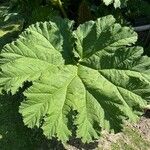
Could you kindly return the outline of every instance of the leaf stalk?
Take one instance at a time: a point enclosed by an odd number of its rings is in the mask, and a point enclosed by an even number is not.
[[[67,15],[63,7],[62,1],[60,0],[58,0],[58,5],[65,19],[66,17],[67,19]]]

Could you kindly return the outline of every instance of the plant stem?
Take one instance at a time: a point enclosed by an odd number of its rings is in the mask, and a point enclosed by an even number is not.
[[[149,30],[150,28],[150,23],[149,25],[146,25],[135,27],[134,26],[134,30],[138,32],[143,31]]]
[[[58,0],[58,5],[65,19],[66,17],[67,19],[67,15],[63,7],[61,0]]]

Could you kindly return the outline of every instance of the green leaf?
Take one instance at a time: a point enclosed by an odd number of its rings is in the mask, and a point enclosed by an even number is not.
[[[137,41],[137,34],[131,29],[127,27],[122,27],[118,24],[115,23],[115,19],[111,16],[109,16],[98,19],[96,22],[92,21],[86,23],[80,26],[75,32],[75,36],[77,40],[76,43],[76,50],[80,56],[81,61],[88,59],[88,60],[95,59],[95,55],[99,55],[99,59],[104,52],[104,51],[108,52],[112,52],[119,48],[124,46],[127,45],[129,46],[133,44]],[[98,64],[97,62],[96,66]]]
[[[53,65],[57,65],[64,64],[65,60],[63,58],[66,54],[68,50],[66,48],[63,52],[64,47],[63,46],[63,42],[66,42],[65,38],[69,38],[64,36],[66,35],[65,34],[69,36],[69,34],[66,30],[66,33],[61,35],[61,29],[59,29],[55,23],[49,22],[47,22],[43,23],[38,23],[29,27],[25,32],[20,35],[20,38],[16,41],[6,45],[3,50],[1,56],[1,57],[5,58],[1,60],[2,68],[1,66],[3,74],[1,78],[0,85],[4,85],[4,89],[8,91],[11,89],[12,93],[15,93],[20,85],[25,81],[31,81],[37,79],[41,74],[43,72]],[[70,26],[68,23],[69,27],[66,24],[66,26],[64,26],[69,28]],[[71,40],[71,35],[70,38]]]
[[[18,34],[22,29],[24,21],[25,20],[21,17],[22,16],[16,13],[10,13],[9,11],[9,7],[3,6],[4,5],[0,6],[0,52],[2,48],[2,47],[9,42],[11,42]]]
[[[66,20],[58,20],[55,22],[50,22],[38,23],[29,27],[20,37],[18,40],[5,46],[1,54],[1,77],[0,84],[4,90],[14,93],[27,81],[32,81],[32,85],[24,92],[25,98],[21,104],[19,110],[23,117],[24,122],[28,127],[32,128],[36,126],[43,129],[43,133],[49,138],[56,137],[64,143],[72,136],[72,130],[69,124],[76,125],[76,137],[81,138],[83,142],[90,142],[94,139],[98,138],[101,130],[116,131],[120,131],[125,120],[133,121],[137,121],[138,115],[142,113],[142,110],[147,104],[146,100],[150,99],[150,59],[147,57],[142,57],[143,49],[140,47],[131,47],[137,41],[137,34],[131,29],[127,27],[121,27],[119,24],[115,23],[115,19],[111,16],[106,16],[95,21],[91,21],[79,26],[76,31],[72,31],[73,23]],[[74,118],[72,121],[70,116]],[[77,112],[72,114],[72,111]]]
[[[104,5],[109,5],[113,3],[114,7],[117,8],[119,7],[120,9],[121,5],[126,5],[126,2],[129,0],[104,0],[102,1],[106,4]]]

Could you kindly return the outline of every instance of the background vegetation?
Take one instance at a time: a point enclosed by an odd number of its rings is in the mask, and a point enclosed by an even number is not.
[[[107,6],[100,0],[61,0],[63,1],[57,0],[1,0],[0,3],[0,51],[3,46],[18,37],[19,33],[20,33],[30,25],[36,22],[40,21],[44,21],[53,20],[53,18],[58,17],[67,18],[75,21],[75,28],[80,24],[90,20],[95,20],[100,17],[110,14],[113,14],[119,23],[130,26],[134,27],[139,26],[150,24],[150,0],[131,0],[127,1],[126,5],[121,5],[121,8],[114,8],[113,3]],[[55,140],[49,141],[42,135],[42,131],[37,130],[36,128],[33,130],[29,129],[23,125],[22,119],[18,111],[18,107],[23,97],[19,92],[13,96],[10,94],[5,95],[0,97],[0,150],[37,150],[46,149],[44,150],[53,149],[63,149],[62,145]],[[150,56],[150,30],[145,30],[147,31],[138,32],[139,36],[138,44],[144,47],[146,55]],[[125,130],[126,134],[135,135],[128,130]],[[114,149],[120,145],[113,144]],[[144,139],[144,145],[149,144]],[[133,149],[133,146],[126,148],[129,149]],[[138,137],[136,134],[133,138]],[[120,140],[119,144],[123,142]],[[136,145],[140,143],[134,143]],[[141,140],[139,136],[139,141]],[[133,141],[136,142],[136,140]]]

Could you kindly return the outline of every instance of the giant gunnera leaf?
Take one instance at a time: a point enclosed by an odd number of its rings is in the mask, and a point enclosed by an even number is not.
[[[111,16],[107,16],[94,21],[90,21],[82,24],[73,32],[73,22],[59,19],[55,22],[40,22],[30,26],[26,31],[21,34],[18,40],[6,45],[1,52],[1,60],[0,85],[2,89],[13,94],[17,92],[19,88],[23,86],[24,82],[28,81],[32,82],[32,86],[25,90],[24,94],[25,98],[20,105],[19,110],[23,118],[24,124],[31,128],[38,127],[43,129],[43,133],[49,138],[56,137],[63,142],[68,141],[72,133],[76,129],[76,137],[81,138],[83,142],[90,142],[94,139],[98,138],[101,130],[115,131],[119,131],[125,120],[136,121],[143,108],[147,105],[147,101],[150,97],[150,58],[142,56],[143,48],[132,46],[137,40],[137,34],[131,29],[127,27],[123,27],[119,24],[115,23],[115,19]],[[75,126],[75,128],[70,128]]]

